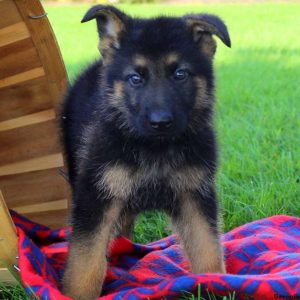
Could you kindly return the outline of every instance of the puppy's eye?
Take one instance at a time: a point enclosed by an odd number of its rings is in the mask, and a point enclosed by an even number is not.
[[[189,75],[187,71],[188,70],[182,69],[178,69],[174,72],[173,76],[175,80],[181,81],[187,79],[188,75]]]
[[[133,75],[129,75],[128,79],[129,83],[133,86],[136,86],[141,85],[144,81],[142,77],[140,76],[142,75],[136,74],[131,74]]]

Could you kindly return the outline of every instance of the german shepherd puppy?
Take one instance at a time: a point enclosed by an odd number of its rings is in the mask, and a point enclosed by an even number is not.
[[[64,103],[62,122],[65,146],[73,195],[72,221],[73,231],[70,243],[70,250],[63,280],[63,290],[66,295],[82,300],[95,299],[100,295],[107,268],[107,245],[115,232],[130,237],[135,218],[141,212],[147,210],[161,210],[169,214],[175,229],[180,237],[194,273],[214,272],[225,273],[222,248],[219,239],[217,203],[215,189],[215,175],[217,164],[216,142],[213,125],[214,81],[212,61],[216,50],[216,43],[211,35],[219,37],[229,48],[231,43],[225,24],[216,16],[205,14],[194,14],[181,17],[161,17],[149,19],[132,18],[114,7],[98,5],[91,8],[84,17],[82,23],[96,18],[100,41],[101,58],[81,74],[69,91]]]

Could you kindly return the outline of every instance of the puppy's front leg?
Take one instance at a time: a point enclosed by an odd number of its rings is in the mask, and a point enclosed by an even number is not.
[[[101,292],[103,282],[106,274],[107,262],[106,258],[107,248],[112,229],[119,216],[120,210],[120,205],[112,202],[101,208],[96,205],[89,206],[88,201],[85,207],[80,205],[74,207],[73,215],[74,221],[72,238],[71,236],[70,248],[67,265],[63,279],[63,292],[74,299],[79,300],[93,300],[99,297]]]
[[[178,212],[172,216],[172,220],[183,244],[186,253],[190,261],[193,274],[194,273],[204,273],[208,272],[219,273],[225,273],[222,247],[220,243],[217,225],[217,207],[213,188],[208,192],[202,193],[201,191],[193,192],[185,192],[180,195]]]

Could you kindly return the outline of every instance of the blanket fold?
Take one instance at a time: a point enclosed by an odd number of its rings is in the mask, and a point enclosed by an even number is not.
[[[188,293],[197,293],[199,284],[201,287],[201,295],[204,299],[207,291],[216,295],[227,295],[235,293],[235,299],[256,299],[260,300],[277,299],[300,299],[300,218],[285,216],[274,216],[241,226],[223,235],[222,239],[226,264],[227,274],[192,274],[189,270],[189,265],[175,234],[158,241],[145,245],[135,244],[122,237],[118,237],[111,243],[109,251],[109,265],[103,291],[100,299],[178,299],[187,298]],[[22,281],[29,294],[34,292],[41,300],[70,300],[60,292],[60,281],[63,274],[68,248],[66,240],[70,233],[70,228],[64,228],[57,230],[52,230],[46,227],[32,222],[13,212],[12,216],[18,230],[19,265]]]

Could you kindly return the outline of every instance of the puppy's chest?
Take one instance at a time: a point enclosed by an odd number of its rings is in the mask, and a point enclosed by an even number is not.
[[[133,196],[140,190],[149,188],[149,190],[158,189],[170,189],[175,193],[187,191],[192,191],[198,189],[207,179],[207,172],[203,167],[195,166],[183,166],[179,168],[174,168],[168,164],[160,163],[143,166],[133,169],[124,164],[117,164],[105,167],[99,176],[99,180],[97,182],[97,188],[107,191],[110,195],[121,199]]]

